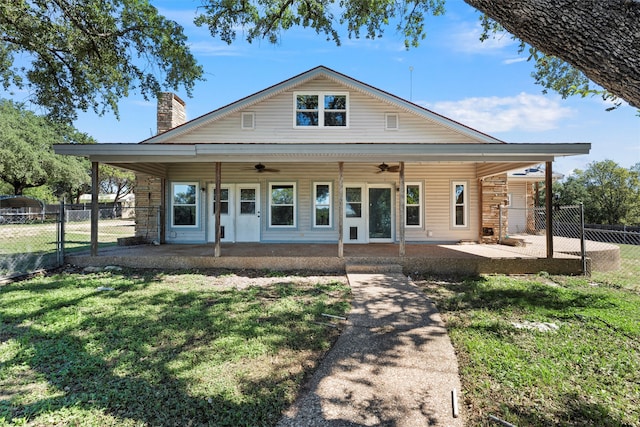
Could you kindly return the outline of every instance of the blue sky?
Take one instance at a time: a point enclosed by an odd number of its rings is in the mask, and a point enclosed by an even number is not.
[[[535,85],[530,75],[533,69],[524,55],[518,56],[518,44],[507,35],[482,43],[477,39],[481,31],[478,12],[459,0],[448,0],[446,15],[437,17],[429,17],[427,21],[427,37],[418,48],[405,50],[402,37],[390,26],[382,39],[348,39],[344,32],[340,48],[312,30],[294,29],[284,32],[280,43],[274,46],[264,39],[248,44],[239,30],[236,43],[229,45],[211,37],[206,28],[199,28],[192,24],[197,2],[161,0],[152,2],[162,13],[184,26],[193,52],[204,68],[206,81],[196,84],[193,98],[188,98],[185,93],[177,93],[186,101],[188,119],[192,119],[317,66],[323,65],[373,86],[414,102],[507,142],[588,142],[592,144],[591,154],[555,160],[554,170],[566,174],[577,168],[584,169],[589,162],[610,159],[627,168],[640,161],[640,118],[635,108],[625,106],[611,112],[605,111],[608,106],[599,97],[562,99],[555,92],[543,95],[541,86]],[[155,101],[147,102],[135,94],[120,102],[120,122],[111,115],[98,117],[93,114],[81,114],[75,126],[102,143],[119,142],[138,142],[152,135],[156,128]]]

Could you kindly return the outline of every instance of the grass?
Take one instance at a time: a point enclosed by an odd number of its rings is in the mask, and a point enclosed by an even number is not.
[[[57,224],[52,222],[19,224],[6,224],[0,225],[0,276],[10,276],[17,273],[27,273],[45,268],[51,268],[57,266]],[[65,252],[70,253],[90,250],[90,223],[85,221],[65,224]],[[128,237],[134,235],[134,228],[131,222],[116,220],[101,220],[99,227],[99,248],[116,245],[118,237]]]
[[[204,272],[163,273],[130,271],[122,273],[62,274],[38,277],[0,287],[0,424],[38,426],[59,425],[114,426],[176,425],[261,426],[274,425],[283,409],[292,402],[302,381],[336,337],[336,330],[316,324],[322,313],[342,314],[348,309],[348,289],[341,281],[324,279],[311,282],[296,278],[273,279],[270,286],[254,286],[251,278],[230,273]],[[101,291],[100,287],[114,289]],[[228,285],[235,282],[243,286]]]
[[[425,278],[417,282],[435,301],[445,321],[458,356],[469,426],[493,426],[487,417],[492,415],[518,426],[640,426],[640,297],[636,287],[597,285],[583,278],[549,277],[542,276],[526,278],[489,276],[459,281],[441,281]],[[514,323],[549,322],[559,326],[558,331],[548,332],[516,328]]]

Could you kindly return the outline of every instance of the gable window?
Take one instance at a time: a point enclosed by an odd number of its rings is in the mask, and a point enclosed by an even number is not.
[[[422,210],[421,206],[422,194],[422,185],[419,183],[407,183],[405,186],[405,227],[422,227]]]
[[[270,196],[269,201],[270,205],[269,214],[270,225],[274,227],[295,227],[296,223],[295,213],[296,209],[296,204],[295,183],[272,183],[269,187]]]
[[[348,94],[344,93],[333,93],[315,92],[313,93],[298,93],[294,94],[295,100],[295,127],[347,127],[348,101]]]
[[[468,194],[467,183],[463,181],[452,181],[452,223],[453,227],[468,227]]]
[[[186,183],[176,182],[171,184],[171,197],[172,209],[171,214],[172,222],[172,226],[177,227],[196,227],[198,215],[198,183]]]
[[[331,183],[314,183],[314,203],[313,220],[314,227],[331,227],[331,201],[332,197],[331,192]]]

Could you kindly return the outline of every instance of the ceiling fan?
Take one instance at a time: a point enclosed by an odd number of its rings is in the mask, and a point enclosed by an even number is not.
[[[398,172],[399,170],[399,166],[397,165],[393,166],[387,165],[387,164],[383,162],[383,163],[377,166],[379,170],[377,173],[390,172]]]
[[[279,170],[278,169],[268,168],[264,165],[261,163],[257,163],[259,164],[254,165],[254,170],[259,173],[268,172],[279,172]]]

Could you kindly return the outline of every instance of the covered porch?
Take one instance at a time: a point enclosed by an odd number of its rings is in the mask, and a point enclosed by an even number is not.
[[[215,257],[216,244],[119,246],[100,249],[96,256],[87,253],[67,255],[66,262],[82,267],[114,265],[133,268],[192,269],[254,269],[274,271],[300,271],[339,272],[365,270],[369,272],[378,271],[400,270],[405,274],[447,274],[466,275],[489,274],[531,274],[543,271],[553,274],[582,274],[582,264],[580,256],[559,252],[554,253],[552,258],[545,257],[547,249],[544,240],[536,240],[532,247],[523,248],[494,244],[465,243],[461,244],[405,244],[404,255],[400,255],[400,245],[391,243],[343,245],[343,256],[339,256],[339,248],[337,244],[255,243],[220,243],[221,256]]]

